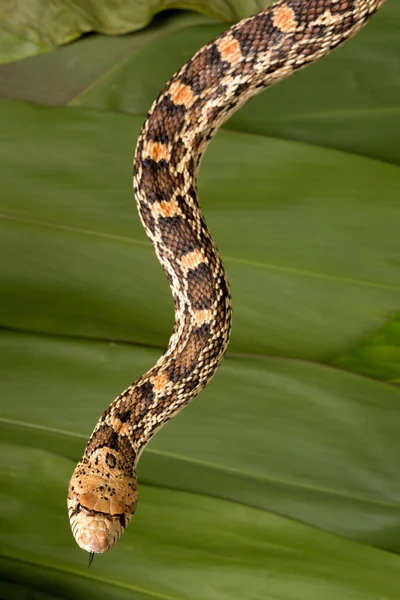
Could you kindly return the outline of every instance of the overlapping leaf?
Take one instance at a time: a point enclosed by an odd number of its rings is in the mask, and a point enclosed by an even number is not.
[[[226,263],[235,301],[234,326],[230,351],[274,354],[317,360],[332,359],[378,325],[400,305],[400,274],[392,259],[398,248],[400,178],[398,167],[320,148],[257,136],[222,131],[206,155],[199,180],[203,209]],[[130,176],[133,147],[143,119],[121,115],[63,109],[50,110],[3,102],[3,131],[9,140],[3,160],[4,170],[0,246],[9,259],[2,264],[3,325],[13,328],[165,346],[172,328],[172,302],[165,278],[144,233],[133,205]],[[380,200],[378,220],[376,198],[385,186],[385,196]],[[26,156],[20,161],[21,145]],[[35,310],[26,311],[27,302]]]
[[[110,35],[124,34],[147,26],[158,12],[168,9],[190,9],[227,22],[236,21],[253,14],[272,3],[271,0],[134,0],[128,2],[121,0],[104,0],[100,2],[86,2],[84,6],[64,0],[3,0],[0,16],[0,63],[16,60],[35,54],[47,51],[76,39],[81,35],[93,31]]]

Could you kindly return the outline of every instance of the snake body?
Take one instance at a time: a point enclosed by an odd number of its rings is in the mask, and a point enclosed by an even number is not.
[[[250,97],[331,51],[356,33],[382,5],[385,0],[280,0],[265,10],[236,24],[203,48],[171,78],[151,108],[138,139],[134,162],[134,188],[141,221],[168,278],[175,302],[175,326],[167,348],[155,366],[118,396],[100,418],[70,481],[68,496],[68,508],[72,531],[80,547],[93,553],[105,552],[115,544],[125,529],[137,505],[136,463],[145,446],[157,431],[197,395],[211,378],[221,362],[229,340],[231,325],[231,305],[228,281],[219,255],[205,223],[197,198],[197,172],[202,155],[208,143],[223,121]]]

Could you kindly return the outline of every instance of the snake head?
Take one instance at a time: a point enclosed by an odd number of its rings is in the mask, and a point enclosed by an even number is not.
[[[92,553],[103,553],[109,550],[118,540],[127,526],[135,510],[137,503],[137,484],[136,475],[134,471],[127,478],[127,474],[116,466],[112,470],[105,468],[102,464],[102,449],[91,455],[90,461],[84,458],[77,466],[70,481],[68,496],[68,510],[72,531],[78,545],[83,549]],[[108,462],[110,462],[110,453],[108,452]],[[115,466],[119,462],[115,457]]]

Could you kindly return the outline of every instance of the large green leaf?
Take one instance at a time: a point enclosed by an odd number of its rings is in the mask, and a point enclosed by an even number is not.
[[[72,538],[66,518],[62,518],[64,506],[63,497],[72,462],[40,450],[31,450],[28,455],[19,446],[0,445],[0,476],[2,483],[8,481],[7,487],[1,486],[0,541],[0,574],[10,584],[15,583],[66,598],[108,599],[117,598],[174,600],[178,598],[220,600],[242,599],[285,600],[314,599],[339,600],[397,600],[400,593],[400,560],[389,553],[348,542],[298,523],[237,504],[193,494],[142,486],[140,507],[135,517],[135,529],[126,534],[124,546],[120,545],[105,557],[97,557],[89,572],[85,566],[86,558],[71,544]],[[7,598],[15,598],[15,588],[9,585]]]
[[[319,364],[348,354],[341,367],[384,378],[393,366],[384,358],[368,371],[369,352],[357,352],[357,344],[400,309],[400,280],[398,266],[400,168],[378,161],[399,162],[396,134],[399,128],[397,61],[399,4],[389,1],[367,29],[330,58],[263,94],[231,120],[228,127],[238,130],[221,132],[206,155],[200,178],[200,195],[206,217],[227,266],[234,298],[234,329],[230,351],[219,373],[201,397],[159,433],[145,452],[139,465],[140,503],[133,522],[118,547],[86,570],[86,557],[75,545],[67,522],[65,495],[69,476],[99,415],[115,395],[156,361],[172,330],[173,310],[167,283],[139,222],[132,198],[130,175],[134,145],[147,108],[170,74],[223,27],[201,16],[183,14],[160,18],[146,31],[120,39],[90,38],[50,54],[0,69],[0,93],[15,98],[70,107],[52,109],[4,100],[1,106],[0,290],[2,335],[0,341],[0,563],[2,600],[20,598],[215,598],[372,600],[399,599],[399,558],[385,551],[399,552],[399,391],[397,387]],[[392,356],[396,356],[398,340],[392,335]]]
[[[259,358],[231,358],[227,357],[218,375],[198,400],[157,435],[140,461],[139,481],[153,485],[217,496],[285,515],[358,541],[399,551],[400,508],[396,503],[400,490],[396,474],[400,456],[396,418],[400,401],[400,391],[387,385],[332,369],[299,361]],[[2,408],[1,438],[59,453],[71,459],[79,457],[97,417],[120,390],[154,364],[161,352],[136,347],[49,338],[9,332],[3,334],[0,347],[1,380],[8,405]],[[24,379],[15,381],[15,373],[20,364],[24,364]]]
[[[392,258],[398,249],[400,169],[386,164],[325,149],[258,136],[221,131],[205,157],[199,182],[203,208],[228,270],[235,302],[234,325],[230,351],[275,354],[318,360],[333,358],[379,324],[400,306],[400,273]],[[10,328],[129,341],[165,347],[172,328],[172,302],[165,277],[144,234],[132,198],[130,170],[133,150],[142,119],[107,113],[61,109],[49,110],[3,101],[1,129],[8,140],[2,158],[2,182],[0,247],[9,258],[0,265],[0,287],[3,297],[2,324]],[[385,190],[379,204],[379,220],[376,216],[376,199]],[[36,310],[26,312],[27,303]]]

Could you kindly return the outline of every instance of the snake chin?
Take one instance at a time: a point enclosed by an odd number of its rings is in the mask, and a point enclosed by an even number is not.
[[[83,508],[78,506],[79,513],[71,514],[70,520],[72,531],[77,543],[82,549],[92,553],[104,553],[114,546],[124,531],[129,521],[131,514],[128,518],[124,515],[111,515],[93,511],[90,513]]]
[[[103,553],[109,550],[118,541],[132,517],[134,507],[127,508],[123,502],[105,497],[92,492],[93,493],[85,493],[68,499],[68,508],[70,519],[71,528],[76,541],[81,548],[92,553]]]

